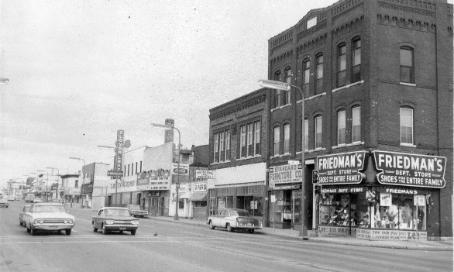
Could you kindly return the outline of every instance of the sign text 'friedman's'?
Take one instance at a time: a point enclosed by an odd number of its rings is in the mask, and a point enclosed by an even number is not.
[[[357,151],[355,152],[351,152],[334,154],[321,156],[317,157],[317,173],[318,177],[317,181],[319,185],[350,184],[358,184],[364,179],[364,174],[359,171],[363,170],[365,162],[365,151]]]

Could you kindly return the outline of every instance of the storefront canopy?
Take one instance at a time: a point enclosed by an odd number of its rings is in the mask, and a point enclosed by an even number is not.
[[[207,196],[207,192],[205,191],[195,191],[197,192],[193,192],[192,196],[190,198],[191,201],[206,201]]]

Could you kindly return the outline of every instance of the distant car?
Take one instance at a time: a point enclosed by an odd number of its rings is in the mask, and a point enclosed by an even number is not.
[[[31,201],[34,203],[42,203],[43,201],[43,200],[39,198],[35,198]]]
[[[103,234],[113,231],[118,231],[121,233],[124,231],[129,231],[133,235],[135,235],[139,225],[139,221],[130,215],[128,208],[116,207],[104,207],[98,211],[97,215],[92,217],[92,223],[93,231],[96,232],[101,229]]]
[[[33,194],[27,194],[25,198],[25,202],[28,203],[33,203],[34,198],[35,200],[35,195]]]
[[[129,209],[131,215],[135,217],[143,217],[148,216],[148,211],[141,209],[139,205],[133,204],[129,204],[127,208]]]
[[[252,233],[257,229],[262,229],[262,222],[259,220],[249,215],[248,211],[241,209],[220,209],[217,215],[211,216],[208,218],[207,223],[211,229],[215,229],[216,227],[225,228],[230,232],[236,229],[241,229],[246,230]]]
[[[5,196],[0,196],[0,207],[4,207],[8,208],[9,205],[8,200]]]
[[[31,204],[26,204],[22,209],[22,210],[19,214],[19,223],[20,225],[25,227],[25,219],[26,215],[29,211],[31,206]]]
[[[66,235],[70,235],[75,223],[75,218],[71,215],[66,212],[64,206],[60,203],[48,203],[45,202],[41,203],[35,203],[31,205],[29,212],[25,214],[24,219],[27,230],[31,235],[35,235],[38,230],[47,231],[58,231],[65,230]]]

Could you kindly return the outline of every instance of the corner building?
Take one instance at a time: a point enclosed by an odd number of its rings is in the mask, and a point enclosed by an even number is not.
[[[301,164],[301,150],[305,148],[305,197],[308,228],[315,235],[347,235],[365,239],[382,240],[435,239],[452,237],[453,98],[452,94],[453,56],[452,5],[446,1],[344,0],[327,7],[310,11],[294,26],[269,39],[268,78],[294,84],[290,91],[273,91],[269,101],[270,114],[269,133],[268,217],[269,225],[285,228],[300,228],[300,210],[301,178],[297,178]],[[304,93],[305,113],[301,112],[302,98],[298,88]],[[304,146],[301,139],[302,125],[305,125]],[[295,168],[295,160],[300,162]]]

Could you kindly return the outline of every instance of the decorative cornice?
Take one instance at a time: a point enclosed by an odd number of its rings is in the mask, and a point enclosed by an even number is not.
[[[339,25],[335,27],[333,27],[332,32],[333,35],[341,35],[349,32],[353,30],[352,29],[362,24],[364,20],[364,15],[362,15],[360,16],[355,18],[348,22],[341,25]]]
[[[278,47],[288,43],[289,42],[293,41],[293,30],[291,29],[289,30],[287,30],[280,34],[274,37],[269,40],[269,47],[272,51],[273,50]]]
[[[346,1],[341,1],[331,7],[331,16],[334,18],[343,14],[357,7],[358,6],[363,4],[363,0],[344,0]]]
[[[275,57],[270,59],[270,63],[273,64],[279,63],[280,62],[289,58],[293,55],[293,50],[289,50]]]
[[[216,112],[211,113],[210,116],[210,120],[214,120],[223,117],[227,116],[246,109],[253,106],[257,105],[266,101],[266,94],[261,94],[263,95],[256,96],[239,103],[238,104],[229,106]]]
[[[432,17],[435,17],[435,4],[429,2],[413,0],[384,0],[379,2],[379,5],[381,8],[393,10],[408,12],[424,15]]]
[[[329,34],[325,33],[305,42],[297,46],[297,56],[298,56],[304,52],[311,49],[315,47],[320,47],[321,44],[325,43],[326,40],[328,35]]]
[[[403,28],[415,30],[425,32],[435,32],[436,30],[436,24],[418,20],[416,20],[409,18],[405,18],[401,17],[399,18],[396,16],[392,16],[385,14],[377,14],[377,20],[378,24],[395,26]]]

